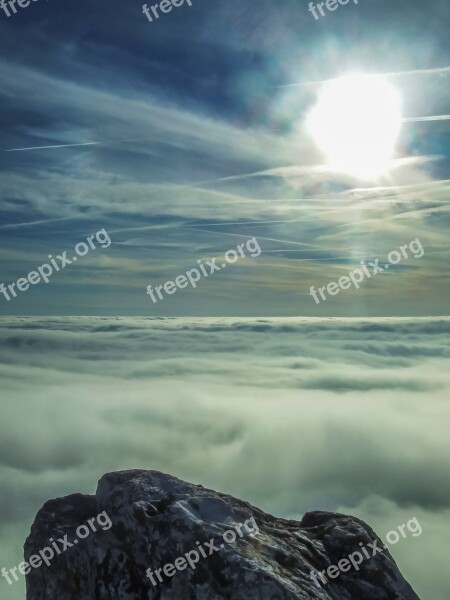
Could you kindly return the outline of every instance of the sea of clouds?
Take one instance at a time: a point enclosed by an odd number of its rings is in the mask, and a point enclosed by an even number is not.
[[[336,510],[360,516],[382,536],[409,518],[417,517],[423,528],[423,536],[403,540],[390,549],[403,573],[419,595],[428,600],[443,600],[448,589],[447,558],[450,529],[450,438],[448,434],[450,374],[448,367],[450,318],[391,319],[229,318],[16,318],[0,318],[0,372],[2,396],[0,426],[0,565],[9,568],[22,562],[22,546],[37,511],[48,498],[76,492],[92,493],[100,476],[107,471],[131,468],[158,469],[247,500],[274,514],[295,518],[312,509]],[[1,598],[23,600],[25,593],[23,583],[10,587],[1,579]]]

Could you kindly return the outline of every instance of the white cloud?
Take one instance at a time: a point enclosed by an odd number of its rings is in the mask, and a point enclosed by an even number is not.
[[[427,558],[428,572],[415,568],[422,554],[440,559],[436,548],[443,548],[437,523],[447,518],[450,507],[450,443],[447,433],[450,376],[445,366],[450,354],[447,341],[450,330],[450,319],[214,319],[76,318],[30,319],[18,317],[0,322],[3,404],[0,426],[1,477],[3,494],[0,538],[7,567],[20,561],[21,549],[16,531],[23,534],[43,501],[51,497],[75,491],[92,492],[99,477],[106,471],[128,468],[153,468],[242,497],[270,512],[299,518],[307,509],[345,510],[362,516],[381,534],[392,521],[417,515],[427,525],[419,542],[406,540],[393,551],[411,582],[431,600],[441,600],[446,574]]]

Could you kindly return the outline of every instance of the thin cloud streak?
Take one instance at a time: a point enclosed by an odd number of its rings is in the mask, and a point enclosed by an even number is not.
[[[404,123],[413,122],[439,121],[441,121],[450,120],[450,115],[436,115],[434,116],[423,117],[419,117],[403,118],[402,120]]]
[[[323,174],[330,175],[340,173],[329,165],[325,164],[312,164],[307,166],[294,165],[281,167],[277,167],[249,173],[244,173],[202,182],[198,182],[197,186],[201,183],[209,183],[209,184],[221,182],[243,180],[256,177],[280,177],[285,178],[306,175]],[[392,159],[390,163],[392,169],[412,165],[419,165],[428,162],[439,160],[441,157],[437,155],[431,155],[427,156],[421,156],[407,157]],[[439,117],[419,117],[408,119],[403,119],[404,121],[427,120],[444,120],[445,117],[450,119],[450,115],[443,115]]]
[[[23,227],[38,225],[46,224],[54,222],[71,220],[71,217],[63,217],[61,218],[47,219],[28,222],[9,224],[4,225],[0,226],[0,230],[9,229],[15,229]]]
[[[450,73],[450,66],[445,67],[428,69],[421,69],[408,71],[404,71],[385,73],[368,73],[367,76],[380,77],[410,76],[417,75],[429,75],[446,73]],[[276,88],[284,88],[304,86],[313,85],[320,85],[331,82],[336,80],[337,78],[328,79],[319,81],[310,81],[274,86]]]
[[[91,142],[87,143],[69,144],[59,145],[55,145],[36,147],[29,147],[23,148],[9,149],[3,150],[6,152],[27,151],[31,150],[46,149],[61,148],[65,147],[88,146],[101,144],[101,142]]]

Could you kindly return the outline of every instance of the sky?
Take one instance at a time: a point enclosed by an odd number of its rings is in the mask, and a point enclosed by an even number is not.
[[[449,482],[449,299],[450,82],[449,11],[447,0],[358,0],[315,20],[305,0],[193,0],[150,23],[136,0],[36,0],[8,17],[0,7],[0,395],[0,569],[21,563],[23,543],[39,507],[50,498],[76,492],[92,493],[104,472],[122,469],[156,469],[245,499],[273,514],[299,519],[307,510],[336,510],[365,519],[380,535],[416,516],[424,533],[391,549],[400,569],[422,599],[442,600],[448,596]],[[379,114],[384,102],[362,76],[377,74],[400,98],[401,125],[387,168],[372,176],[338,168],[312,131],[310,118],[331,82],[357,73],[360,77],[329,114],[318,114],[322,137],[337,131],[337,155],[355,154],[355,137],[371,150],[373,137],[389,130]],[[169,294],[164,284],[215,262],[220,268]],[[364,266],[371,275],[332,294],[333,284]],[[1,598],[24,600],[24,584],[9,587],[0,579]],[[46,264],[53,271],[46,282],[30,275]],[[164,286],[164,297],[153,302],[147,286]],[[224,258],[240,248],[236,263]],[[369,264],[382,266],[375,277]]]
[[[450,129],[448,5],[444,0],[429,3],[379,0],[347,4],[315,21],[304,0],[263,1],[195,0],[191,8],[186,4],[150,23],[138,2],[65,0],[64,5],[38,0],[8,17],[0,10],[0,78],[0,199],[1,284],[12,284],[65,250],[70,258],[76,245],[104,228],[112,241],[108,247],[94,249],[76,263],[9,299],[0,293],[0,315],[283,316],[423,316],[448,314],[448,188]],[[394,168],[371,181],[334,171],[304,126],[309,112],[316,103],[324,81],[355,72],[384,74],[401,95],[403,121],[396,149]],[[224,271],[154,303],[146,292],[147,285],[158,286],[256,236],[262,252],[257,258],[244,257]],[[309,288],[324,286],[358,267],[361,260],[385,262],[389,252],[419,238],[425,252],[420,259],[409,258],[368,282],[316,304]]]

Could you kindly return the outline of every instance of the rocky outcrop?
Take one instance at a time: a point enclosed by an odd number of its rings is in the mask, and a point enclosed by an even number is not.
[[[37,565],[39,553],[47,547],[47,564],[32,568],[27,575],[27,600],[327,600],[420,600],[400,573],[387,549],[362,562],[357,569],[352,568],[325,583],[316,585],[310,575],[312,570],[322,571],[376,540],[383,544],[367,524],[353,517],[333,513],[309,512],[299,522],[272,517],[247,503],[155,471],[134,470],[107,474],[101,479],[95,496],[75,495],[48,501],[39,512],[25,545],[25,560]],[[55,556],[49,559],[52,547]]]

